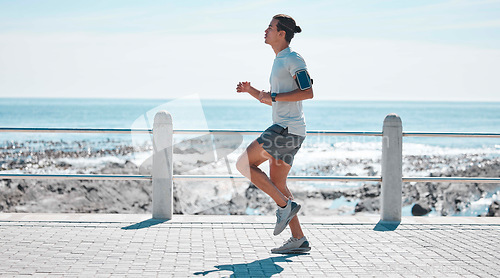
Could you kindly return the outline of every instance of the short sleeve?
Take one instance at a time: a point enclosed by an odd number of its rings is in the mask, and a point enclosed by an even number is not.
[[[307,70],[307,68],[306,64],[304,60],[298,53],[294,52],[292,52],[289,56],[287,60],[288,67],[287,67],[292,77],[295,76],[295,73],[300,70]]]

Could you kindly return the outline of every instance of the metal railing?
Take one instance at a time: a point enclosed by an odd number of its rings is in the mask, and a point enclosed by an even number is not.
[[[162,110],[155,115],[153,129],[66,128],[12,128],[0,127],[0,132],[55,133],[98,133],[135,134],[153,134],[153,164],[152,175],[110,175],[88,174],[22,174],[0,173],[0,179],[59,179],[72,180],[150,180],[153,184],[153,218],[171,219],[173,215],[173,180],[196,180],[247,179],[243,176],[227,175],[173,175],[173,142],[172,135],[177,134],[229,134],[258,135],[263,131],[255,130],[226,130],[222,129],[204,130],[173,130],[172,118],[168,112]],[[358,131],[307,131],[307,136],[375,136],[382,137],[382,157],[381,164],[382,172],[381,176],[289,176],[288,179],[296,181],[325,181],[356,182],[365,181],[382,183],[381,192],[381,221],[400,221],[402,206],[402,182],[447,182],[500,183],[500,178],[476,177],[402,177],[402,137],[465,137],[500,138],[500,133],[443,132],[403,132],[401,120],[396,114],[388,114],[384,121],[382,132]]]
[[[6,174],[0,173],[0,179],[39,179],[62,180],[148,180],[152,180],[152,175],[111,175],[89,174]],[[297,181],[329,181],[334,180],[342,182],[368,181],[373,182],[380,182],[382,181],[381,177],[373,176],[290,176],[286,179]],[[232,179],[247,179],[246,177],[233,175],[174,175],[173,180],[209,180]]]

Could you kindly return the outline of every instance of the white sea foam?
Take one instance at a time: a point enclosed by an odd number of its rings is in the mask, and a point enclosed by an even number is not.
[[[125,163],[126,159],[124,157],[108,156],[103,156],[103,157],[81,158],[64,158],[56,159],[56,162],[64,162],[72,165],[72,167],[79,168],[84,168],[86,169],[92,167],[96,167],[103,166],[108,163]]]
[[[130,157],[130,161],[136,165],[139,166],[143,165],[146,161],[146,160],[150,159],[153,153],[151,152],[153,151],[147,151],[145,152],[136,152]]]
[[[495,193],[489,196],[483,197],[475,201],[470,202],[467,206],[466,209],[454,215],[459,216],[471,216],[484,215],[488,213],[489,207],[494,201],[500,201],[500,190]]]
[[[439,156],[445,156],[468,155],[477,155],[490,157],[493,156],[500,156],[500,149],[495,147],[477,148],[455,148],[447,147],[435,146],[424,144],[408,143],[403,144],[403,155],[416,155]]]

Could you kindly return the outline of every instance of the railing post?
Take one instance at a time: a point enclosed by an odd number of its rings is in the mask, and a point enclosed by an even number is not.
[[[155,115],[153,127],[153,159],[152,176],[153,194],[152,199],[153,205],[152,214],[152,218],[157,219],[172,219],[173,211],[173,162],[172,158],[173,150],[173,127],[171,115],[166,111],[160,111]]]
[[[382,153],[381,170],[382,181],[381,192],[381,221],[394,222],[401,222],[402,202],[402,122],[399,116],[395,114],[388,114],[384,120],[383,127]]]

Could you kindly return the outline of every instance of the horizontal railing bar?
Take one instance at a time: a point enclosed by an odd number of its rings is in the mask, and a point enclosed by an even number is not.
[[[51,174],[53,175],[45,174],[0,174],[0,179],[57,179],[80,180],[151,180],[151,176],[131,175],[97,175],[75,174]],[[342,176],[290,176],[288,179],[300,181],[319,181],[326,180],[349,181],[381,181],[381,177],[371,177],[349,176],[344,177]],[[176,180],[203,180],[226,179],[247,179],[243,176],[223,175],[175,175],[172,177]]]
[[[495,138],[500,138],[500,133],[488,133],[468,132],[403,132],[403,136],[406,137],[474,137]]]
[[[311,136],[382,136],[382,132],[360,131],[317,131],[311,130],[313,131],[306,131],[306,135]],[[232,134],[255,135],[259,135],[264,131],[258,130],[225,130],[221,129],[219,130],[174,130],[173,133],[176,134],[198,134],[202,133],[223,134]]]
[[[150,180],[153,178],[149,175],[109,175],[87,174],[0,174],[0,179],[54,179],[77,180]],[[472,177],[402,177],[403,182],[441,182],[464,183],[470,182],[479,183],[500,183],[500,178]],[[347,182],[360,181],[381,182],[382,178],[379,176],[289,176],[287,179],[297,181],[338,181]],[[227,175],[173,175],[174,180],[206,180],[229,179],[247,179],[243,176]]]
[[[500,178],[493,178],[477,177],[473,178],[465,177],[403,177],[403,182],[441,182],[462,183],[466,183],[470,182],[477,183],[500,183]]]
[[[382,136],[382,132],[364,131],[307,131],[306,134],[310,136]]]
[[[86,174],[0,174],[0,179],[45,179],[68,180],[152,180],[152,176],[142,175],[108,175]]]
[[[113,128],[28,128],[6,127],[0,127],[0,132],[54,133],[115,133],[128,134],[132,133],[139,134],[152,134],[152,129],[135,129]],[[403,136],[408,137],[473,137],[496,138],[500,138],[500,133],[489,133],[467,132],[403,132]],[[328,131],[313,130],[305,132],[309,136],[382,136],[382,132],[370,131]],[[232,134],[257,135],[263,132],[259,130],[234,130],[214,129],[200,130],[173,130],[174,134],[203,134],[207,133],[218,134]]]
[[[7,128],[0,128],[0,132],[10,132],[43,133],[118,133],[127,134],[131,133],[142,134],[152,134],[152,129],[123,129],[89,128],[13,128]],[[259,135],[264,131],[258,130],[240,130],[208,129],[206,130],[174,130],[173,134],[223,134],[227,135],[232,134],[255,135]],[[306,134],[310,136],[382,136],[382,132],[360,131],[307,131]]]
[[[263,131],[253,130],[173,130],[174,135],[175,134],[206,134],[210,133],[217,134],[235,134],[252,135],[261,134],[262,132]]]
[[[208,180],[227,179],[245,179],[247,178],[243,176],[225,175],[174,175],[173,178],[175,180]]]
[[[302,181],[362,181],[367,181],[380,182],[382,177],[371,176],[289,176],[287,180]],[[244,176],[222,175],[174,175],[174,180],[202,180],[209,179],[207,180],[226,179],[248,179]]]
[[[14,128],[16,127],[6,128],[0,128],[0,132],[10,132],[43,133],[118,133],[127,134],[132,133],[141,134],[152,134],[152,129],[122,129],[114,128],[116,129],[104,128]],[[259,130],[230,130],[218,129],[216,130],[209,129],[205,130],[174,130],[173,134],[206,134],[210,133],[215,134],[232,134],[255,135],[260,135],[263,131]],[[306,134],[310,136],[382,136],[382,132],[358,131],[307,131]]]
[[[74,174],[0,174],[0,179],[56,179],[79,180],[151,180],[153,176],[147,175],[108,175]],[[367,181],[380,182],[382,177],[362,176],[289,176],[288,179],[298,181],[326,181],[330,180],[339,181]],[[229,179],[247,179],[243,176],[227,175],[173,175],[174,180],[206,180]]]
[[[347,181],[345,182],[354,181],[362,181],[381,182],[382,178],[378,176],[324,176],[291,176],[287,178],[289,179],[297,181],[326,181],[330,180],[335,181]]]
[[[0,132],[15,132],[38,133],[115,133],[128,134],[132,133],[143,134],[152,134],[152,129],[134,129],[112,128],[9,128],[1,127]]]

